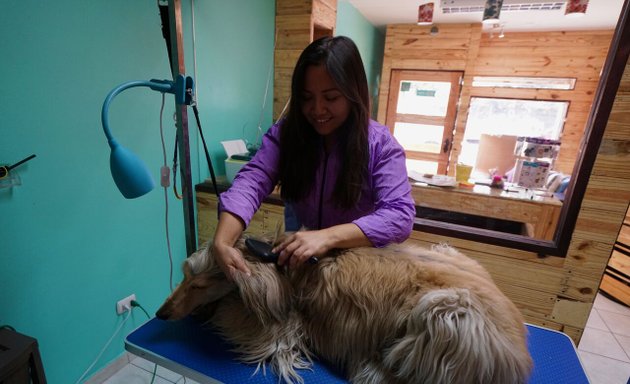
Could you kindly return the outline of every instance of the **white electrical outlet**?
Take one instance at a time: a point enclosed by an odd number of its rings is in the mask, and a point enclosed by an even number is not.
[[[135,301],[136,300],[136,296],[135,294],[131,294],[131,295],[117,302],[116,306],[116,310],[118,315],[125,313],[127,309],[131,309],[131,301]]]

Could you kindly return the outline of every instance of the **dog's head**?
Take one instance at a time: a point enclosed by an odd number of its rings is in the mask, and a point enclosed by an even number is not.
[[[232,282],[228,281],[212,256],[209,246],[205,246],[186,259],[182,264],[182,268],[184,276],[182,281],[166,300],[156,313],[157,317],[164,320],[178,320],[185,317],[204,305],[214,302],[222,298],[232,291],[236,289],[236,285]]]
[[[244,245],[244,239],[240,239],[235,246],[242,254],[251,272],[251,276],[246,276],[238,271],[233,277],[233,281],[228,280],[216,262],[211,252],[211,245],[207,244],[184,261],[182,266],[184,275],[183,280],[166,300],[156,313],[157,317],[164,320],[179,320],[201,308],[218,302],[231,293],[237,291],[245,307],[252,312],[264,323],[270,320],[282,321],[289,312],[291,304],[291,288],[288,280],[275,264],[263,263],[250,253]]]

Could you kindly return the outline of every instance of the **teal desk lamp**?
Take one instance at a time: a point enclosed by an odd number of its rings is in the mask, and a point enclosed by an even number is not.
[[[127,89],[135,87],[148,87],[158,92],[174,94],[177,104],[190,105],[192,101],[193,79],[182,75],[178,75],[175,82],[166,80],[132,81],[121,84],[109,92],[103,104],[102,111],[102,126],[111,149],[110,160],[110,167],[113,178],[118,188],[125,198],[130,199],[139,197],[151,191],[155,186],[155,182],[144,162],[132,152],[118,143],[111,134],[108,117],[109,106],[115,96]]]

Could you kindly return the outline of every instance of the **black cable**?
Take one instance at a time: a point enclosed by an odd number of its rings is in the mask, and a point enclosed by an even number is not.
[[[145,314],[149,319],[151,319],[150,315],[148,313],[137,301],[133,300],[129,304],[133,307],[139,307]],[[150,384],[153,384],[156,374],[157,368],[157,364],[155,364],[152,376],[152,380],[151,380]]]
[[[151,318],[151,317],[148,313],[137,301],[133,300],[130,303],[132,307],[139,307],[145,314],[150,320]]]
[[[177,179],[178,157],[178,143],[177,136],[176,134],[175,142],[173,159],[172,163],[173,163],[172,167],[173,187],[173,191],[175,195],[175,196],[178,200],[182,200],[182,196],[179,193],[177,189]]]
[[[158,2],[158,6],[160,14],[162,34],[164,39],[165,39],[169,61],[169,64],[171,69],[171,73],[175,73],[173,71],[171,44],[170,26],[169,17],[169,11],[168,4],[162,5]]]
[[[198,110],[196,104],[193,104],[193,110],[195,117],[200,136],[203,144],[206,160],[207,161],[213,185],[217,198],[219,198],[219,192],[217,186],[216,179],[214,171],[211,160],[203,133],[201,126]]]

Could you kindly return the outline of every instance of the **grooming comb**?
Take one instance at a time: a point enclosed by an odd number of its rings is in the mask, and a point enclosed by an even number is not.
[[[245,239],[245,244],[249,250],[252,254],[260,259],[264,262],[269,263],[276,263],[280,254],[272,252],[273,246],[272,244],[252,238]]]
[[[279,253],[272,253],[273,245],[263,241],[252,238],[245,239],[245,244],[249,250],[253,255],[257,257],[262,261],[266,263],[277,263]],[[312,265],[318,263],[319,259],[313,256],[306,261]]]

